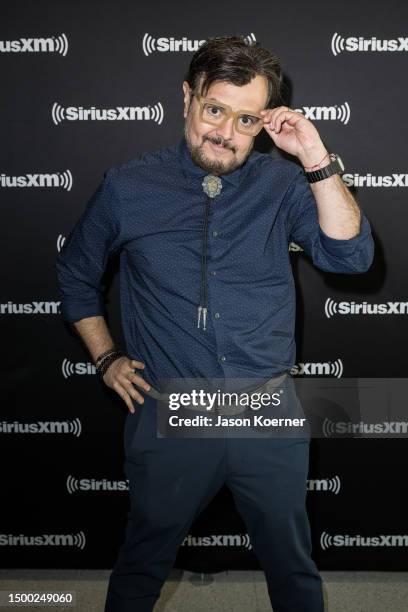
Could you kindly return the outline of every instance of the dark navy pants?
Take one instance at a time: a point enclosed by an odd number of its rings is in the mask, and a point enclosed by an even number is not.
[[[232,492],[237,509],[246,524],[253,550],[265,574],[273,612],[324,612],[322,581],[311,555],[310,527],[305,507],[309,458],[309,438],[284,438],[280,437],[254,438],[223,437],[217,438],[165,438],[156,436],[156,400],[144,394],[145,402],[142,406],[134,401],[136,412],[127,414],[124,433],[125,462],[124,469],[129,482],[130,508],[124,541],[109,580],[105,612],[151,612],[160,595],[161,588],[172,568],[179,548],[193,521],[225,483]]]

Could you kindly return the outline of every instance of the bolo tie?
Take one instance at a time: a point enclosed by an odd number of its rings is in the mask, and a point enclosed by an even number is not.
[[[200,303],[198,307],[198,315],[197,328],[200,328],[201,316],[202,314],[203,330],[206,330],[207,306],[207,246],[208,218],[212,200],[221,193],[222,187],[221,179],[217,176],[209,174],[204,177],[202,184],[203,190],[206,195],[204,215],[204,220],[202,236],[201,270]]]

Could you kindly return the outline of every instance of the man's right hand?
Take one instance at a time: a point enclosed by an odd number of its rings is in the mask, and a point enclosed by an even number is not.
[[[144,398],[133,386],[134,383],[146,391],[150,391],[150,386],[141,376],[134,373],[134,368],[144,369],[145,365],[143,362],[132,360],[124,356],[113,361],[106,371],[103,377],[104,383],[109,387],[115,390],[125,402],[131,412],[134,413],[135,411],[132,401],[132,397],[140,404],[144,404]]]

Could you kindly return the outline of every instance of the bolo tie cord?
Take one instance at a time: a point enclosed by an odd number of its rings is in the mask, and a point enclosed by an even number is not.
[[[203,317],[203,330],[206,330],[207,306],[207,244],[208,222],[208,218],[210,209],[211,201],[210,197],[207,195],[205,203],[204,225],[202,235],[201,271],[200,303],[198,307],[198,317],[197,328],[200,328],[201,313]]]

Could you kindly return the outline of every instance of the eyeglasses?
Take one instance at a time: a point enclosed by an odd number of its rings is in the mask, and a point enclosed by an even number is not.
[[[229,105],[217,101],[210,98],[205,98],[191,90],[194,97],[195,95],[200,106],[199,117],[204,122],[222,128],[230,117],[234,117],[234,129],[241,134],[251,136],[256,136],[260,131],[264,125],[262,116],[251,111],[245,110],[233,111]]]

